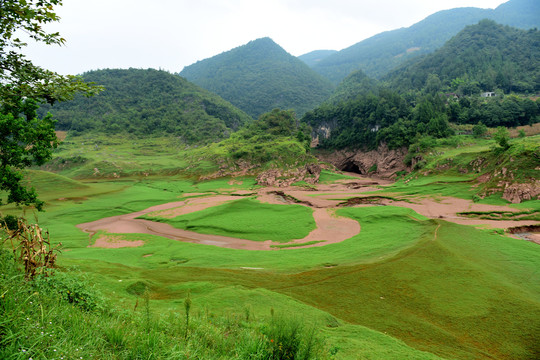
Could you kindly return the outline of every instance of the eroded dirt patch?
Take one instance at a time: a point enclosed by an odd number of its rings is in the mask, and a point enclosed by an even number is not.
[[[138,247],[144,245],[144,241],[140,240],[133,240],[135,241],[126,240],[119,236],[111,235],[100,235],[93,244],[88,247],[109,248],[113,248],[134,247]]]
[[[515,212],[519,210],[504,206],[478,204],[468,200],[449,197],[430,198],[428,197],[418,198],[395,195],[369,195],[369,192],[380,190],[380,185],[388,185],[387,181],[379,181],[372,179],[351,179],[328,184],[318,184],[315,191],[293,186],[286,188],[260,188],[256,194],[258,201],[273,204],[294,203],[312,208],[316,227],[308,236],[284,244],[293,245],[284,249],[296,249],[317,246],[322,246],[343,241],[352,237],[360,232],[360,225],[356,220],[335,216],[335,210],[345,202],[346,206],[387,205],[407,207],[428,218],[436,218],[467,225],[485,225],[496,228],[509,228],[517,226],[536,225],[537,221],[502,221],[466,218],[457,214],[466,211],[506,211]],[[154,206],[138,212],[111,217],[88,223],[77,225],[81,229],[89,233],[91,237],[101,230],[111,233],[141,233],[161,236],[180,241],[238,249],[255,250],[276,250],[285,243],[268,241],[260,242],[223,236],[202,234],[175,228],[167,224],[136,218],[142,215],[156,216],[170,218],[215,206],[238,199],[238,194],[233,195],[214,195],[191,198],[180,201]],[[98,239],[95,243],[104,247],[141,246],[143,242],[114,242]]]

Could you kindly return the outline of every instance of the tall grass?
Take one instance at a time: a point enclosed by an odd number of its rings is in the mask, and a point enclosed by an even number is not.
[[[24,274],[9,252],[0,250],[0,359],[11,359],[202,359],[321,359],[328,358],[324,343],[320,336],[302,326],[301,320],[267,320],[255,321],[233,312],[224,317],[210,317],[190,312],[191,304],[185,308],[185,315],[180,311],[157,315],[152,309],[151,294],[146,290],[144,297],[144,308],[139,311],[119,309],[109,303],[79,275],[69,272],[50,274],[46,279],[38,277],[33,281],[24,280]],[[64,294],[76,293],[78,301]],[[99,303],[103,306],[88,306]]]

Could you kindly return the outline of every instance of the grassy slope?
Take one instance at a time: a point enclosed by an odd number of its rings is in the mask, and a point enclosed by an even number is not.
[[[425,161],[424,166],[401,179],[392,185],[385,188],[380,193],[396,192],[407,195],[418,196],[450,196],[477,201],[481,203],[499,205],[510,204],[502,198],[503,184],[508,183],[528,183],[540,177],[540,162],[538,156],[540,149],[540,134],[521,139],[517,138],[510,141],[511,147],[505,151],[495,145],[495,140],[483,139],[475,139],[470,136],[459,136],[449,139],[441,139],[436,146],[425,150],[421,155]],[[538,209],[533,201],[527,201],[522,204],[526,208],[533,208]],[[478,183],[477,178],[483,175],[489,177],[487,182]]]
[[[199,306],[214,309],[230,308],[237,304],[256,304],[260,312],[278,302],[280,311],[293,312],[295,307],[280,301],[262,301],[255,295],[262,288],[287,295],[346,322],[365,326],[405,341],[410,346],[451,358],[530,358],[538,350],[532,340],[536,338],[540,311],[540,281],[536,270],[540,265],[540,259],[537,245],[442,221],[413,220],[408,213],[371,214],[377,207],[348,209],[343,212],[360,220],[362,224],[361,246],[351,242],[328,246],[324,259],[339,266],[324,268],[314,249],[267,252],[251,252],[200,246],[146,238],[149,244],[137,249],[75,249],[65,254],[68,263],[76,263],[97,273],[104,287],[121,294],[129,282],[143,279],[155,285],[155,296],[166,307],[185,296],[189,288]],[[388,236],[388,230],[418,222],[424,231],[410,235],[414,239],[421,238],[420,242],[392,256],[386,252],[387,244],[395,244],[397,236]],[[379,226],[392,218],[398,220],[385,229]],[[241,270],[239,266],[261,267],[265,270]],[[327,330],[332,338],[345,329]],[[285,272],[274,271],[285,265],[293,268]],[[347,257],[350,264],[342,264]]]
[[[50,178],[37,172],[31,181],[46,192],[44,198],[49,200],[46,212],[39,215],[42,225],[48,227],[56,241],[62,241],[67,250],[61,256],[62,265],[76,265],[87,271],[109,298],[130,309],[137,299],[125,291],[129,285],[142,280],[152,285],[152,308],[164,313],[180,306],[190,288],[196,309],[226,314],[239,306],[252,306],[255,316],[266,314],[271,306],[283,313],[301,313],[318,324],[331,343],[339,347],[338,358],[364,358],[368,359],[435,358],[429,354],[418,352],[415,348],[450,358],[470,359],[477,358],[534,358],[540,352],[535,342],[539,335],[540,299],[539,277],[540,253],[537,245],[475,229],[439,221],[428,220],[407,209],[390,207],[340,209],[340,214],[359,220],[363,229],[359,235],[341,243],[318,248],[254,252],[183,243],[146,235],[125,235],[127,239],[144,239],[145,246],[137,248],[107,249],[88,248],[88,235],[75,228],[76,224],[109,216],[140,210],[155,204],[176,200],[184,194],[194,192],[213,192],[234,187],[223,180],[200,183],[169,177],[144,177],[141,181],[125,182],[72,183],[65,194],[57,193]],[[431,185],[443,191],[449,186],[432,185],[427,181],[414,190],[429,195]],[[254,184],[246,179],[241,187],[248,188]],[[264,268],[260,270],[247,270],[240,267]],[[399,185],[413,188],[414,182]],[[87,199],[75,195],[86,192]],[[160,170],[169,169],[164,161]],[[62,194],[67,200],[56,200]]]
[[[298,205],[275,205],[262,203],[251,198],[235,201],[203,210],[169,219],[152,216],[143,216],[142,218],[154,221],[164,222],[178,228],[205,234],[214,234],[239,238],[258,241],[264,241],[268,240],[284,242],[303,238],[316,228],[312,215],[312,210],[306,207]],[[285,222],[288,226],[282,226]]]

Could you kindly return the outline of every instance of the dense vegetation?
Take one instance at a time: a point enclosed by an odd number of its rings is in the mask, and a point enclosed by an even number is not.
[[[89,282],[88,277],[73,269],[62,271],[49,271],[29,281],[24,279],[24,272],[7,251],[0,248],[0,358],[8,359],[185,359],[194,357],[200,359],[305,359],[328,358],[329,354],[321,338],[314,333],[314,329],[304,325],[297,319],[286,318],[272,309],[265,318],[255,319],[249,308],[240,308],[221,317],[202,313],[193,303],[189,294],[177,308],[166,313],[157,312],[150,301],[151,291],[149,284],[141,281],[132,283],[127,290],[135,302],[135,308],[131,310],[123,309],[110,302]]]
[[[419,90],[428,85],[430,91],[451,91],[456,92],[460,95],[469,95],[499,90],[504,92],[537,93],[540,89],[540,31],[533,29],[527,31],[500,25],[490,20],[484,20],[476,25],[472,25],[467,27],[438,50],[422,59],[403,66],[390,74],[386,78],[391,84],[392,88],[407,91],[412,89]]]
[[[539,91],[540,49],[537,45],[540,34],[537,30],[525,31],[499,25],[489,20],[485,20],[476,25],[467,27],[439,50],[395,71],[385,83],[378,84],[361,72],[354,72],[340,84],[331,100],[305,115],[302,119],[313,128],[320,139],[320,146],[326,148],[357,148],[372,149],[385,142],[391,149],[416,143],[422,135],[437,138],[446,137],[454,133],[448,124],[478,124],[491,127],[513,127],[533,124],[540,121],[540,101],[534,101],[526,96],[508,95],[504,93],[517,91],[523,93]],[[481,97],[481,91],[492,91],[492,97]]]
[[[275,108],[295,110],[297,114],[301,115],[319,104],[331,94],[332,86],[329,82],[316,73],[300,60],[289,54],[269,38],[262,38],[208,59],[196,63],[184,68],[180,74],[196,84],[219,95],[255,118]]]
[[[441,95],[421,94],[414,98],[416,105],[411,105],[406,96],[383,89],[377,94],[362,95],[354,99],[334,104],[325,104],[305,115],[302,120],[315,129],[315,133],[320,137],[320,147],[336,149],[350,148],[373,149],[383,142],[391,148],[407,146],[423,136],[431,136],[435,138],[442,138],[454,134],[449,122],[460,124],[479,124],[491,127],[503,126],[510,127],[533,124],[540,121],[540,101],[511,95],[487,99],[479,96],[456,99]]]
[[[416,56],[433,52],[468,25],[474,24],[485,18],[493,19],[503,24],[525,29],[540,27],[539,4],[536,0],[511,0],[495,9],[459,8],[438,12],[428,17],[422,21],[409,27],[381,33],[351,46],[325,58],[316,64],[313,69],[336,84],[352,72],[361,69],[370,77],[380,78],[397,66]]]
[[[138,135],[161,134],[175,135],[187,143],[204,143],[221,140],[240,127],[250,121],[250,117],[219,97],[204,90],[178,76],[163,71],[134,69],[125,70],[110,69],[89,72],[82,75],[84,79],[104,86],[106,90],[92,98],[79,97],[70,102],[57,104],[52,107],[46,107],[41,111],[49,110],[58,121],[56,129],[77,132],[95,131],[109,134],[130,133]]]
[[[361,69],[352,73],[343,80],[338,86],[327,102],[336,103],[343,101],[351,100],[361,95],[365,95],[378,92],[380,86],[377,81],[367,76]]]
[[[254,174],[270,168],[286,169],[295,168],[317,161],[308,151],[311,143],[310,128],[304,124],[298,122],[293,111],[275,109],[270,112],[264,114],[256,121],[234,133],[227,139],[190,152],[188,159],[192,164],[189,171],[197,173],[205,172],[201,166],[208,162],[212,164],[210,170],[218,170],[214,167],[219,166],[222,175],[229,175],[239,171],[249,171]]]

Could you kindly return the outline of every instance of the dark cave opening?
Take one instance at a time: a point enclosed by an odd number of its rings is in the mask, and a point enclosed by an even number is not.
[[[342,171],[360,174],[364,174],[362,170],[359,167],[359,166],[352,161],[348,161],[350,162],[346,162],[341,168]]]

